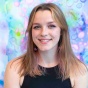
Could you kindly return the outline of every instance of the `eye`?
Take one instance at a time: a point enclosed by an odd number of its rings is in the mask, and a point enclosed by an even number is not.
[[[33,26],[33,29],[38,29],[42,27],[39,26]]]
[[[52,29],[56,27],[56,25],[49,25],[48,28]]]

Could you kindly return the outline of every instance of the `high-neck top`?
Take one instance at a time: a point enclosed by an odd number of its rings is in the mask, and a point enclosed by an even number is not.
[[[54,66],[54,67],[47,68],[40,66],[41,71],[43,67],[44,68],[46,72],[45,74],[40,76],[32,77],[28,75],[24,76],[23,84],[22,84],[21,88],[72,88],[71,85],[70,78],[68,78],[62,81],[62,79],[60,76],[59,78],[57,74],[58,66]]]

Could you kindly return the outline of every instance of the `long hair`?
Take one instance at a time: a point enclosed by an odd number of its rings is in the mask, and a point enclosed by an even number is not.
[[[38,52],[38,50],[36,50],[37,46],[33,43],[32,34],[32,27],[36,12],[42,10],[42,11],[47,10],[49,10],[51,13],[53,18],[58,25],[61,29],[61,32],[60,41],[58,42],[59,52],[57,53],[58,57],[57,56],[58,62],[58,66],[60,70],[58,73],[58,74],[60,73],[62,78],[65,79],[69,77],[70,77],[70,73],[74,73],[76,70],[80,70],[81,68],[79,64],[82,62],[78,60],[74,54],[71,47],[69,35],[68,26],[64,15],[60,8],[55,4],[53,3],[42,3],[44,4],[37,5],[32,11],[29,18],[27,29],[26,33],[28,34],[27,49],[27,50],[26,54],[22,56],[22,61],[20,69],[19,73],[20,72],[22,71],[21,77],[23,75],[24,75],[28,74],[33,77],[35,77],[37,75],[42,75],[43,73],[39,67],[37,62],[38,60],[38,56],[37,58],[36,52]]]

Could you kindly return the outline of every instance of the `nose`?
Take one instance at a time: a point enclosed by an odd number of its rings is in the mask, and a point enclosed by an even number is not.
[[[48,29],[45,27],[43,27],[41,31],[41,36],[44,37],[48,35]]]

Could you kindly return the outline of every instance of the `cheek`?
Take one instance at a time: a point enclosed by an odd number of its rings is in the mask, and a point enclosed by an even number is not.
[[[54,41],[57,42],[59,42],[60,38],[60,33],[56,32],[53,37],[54,37]]]
[[[39,32],[34,30],[32,30],[32,36],[33,38],[38,36],[39,34]]]
[[[53,31],[53,36],[57,38],[61,37],[60,36],[60,31],[55,31],[54,33]]]
[[[36,37],[36,33],[33,29],[32,32],[32,38]]]
[[[61,29],[60,29],[56,31],[56,35],[59,39],[61,34]]]
[[[33,37],[35,33],[32,28],[32,35]]]
[[[38,36],[39,36],[37,32],[36,31],[32,31],[32,39],[35,44],[35,46],[38,41]]]
[[[58,41],[59,41],[60,37],[60,34],[55,34],[55,40]]]

